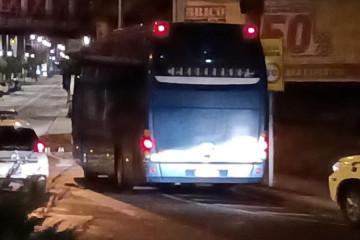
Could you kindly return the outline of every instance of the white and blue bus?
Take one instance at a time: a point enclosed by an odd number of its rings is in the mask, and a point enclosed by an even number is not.
[[[114,177],[120,185],[132,183],[135,175],[143,177],[149,183],[209,183],[213,184],[236,183],[257,183],[262,181],[265,171],[268,145],[267,140],[268,106],[267,76],[264,56],[256,26],[206,23],[177,23],[157,22],[150,28],[141,28],[116,31],[110,42],[103,42],[85,51],[83,59],[84,65],[82,74],[75,86],[73,125],[74,153],[83,167],[87,176],[101,175],[105,174]]]
[[[143,145],[148,147],[146,157],[147,166],[146,177],[149,182],[172,183],[256,183],[261,181],[263,177],[268,146],[266,140],[268,95],[266,70],[262,48],[259,40],[256,36],[256,26],[245,26],[217,24],[177,24],[169,25],[163,22],[155,26],[154,33],[160,35],[155,41],[150,57],[149,74],[149,137],[154,140],[152,145],[148,139]]]

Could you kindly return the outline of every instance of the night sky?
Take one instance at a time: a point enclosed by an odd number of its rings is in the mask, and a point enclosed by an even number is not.
[[[132,25],[141,23],[148,24],[156,20],[163,20],[172,21],[172,0],[123,0],[124,16],[123,20],[125,25]]]
[[[134,25],[142,23],[149,24],[156,20],[163,20],[172,21],[172,0],[123,0],[123,26],[129,26]],[[115,24],[117,23],[118,0],[95,0],[95,10],[98,17],[110,21]]]

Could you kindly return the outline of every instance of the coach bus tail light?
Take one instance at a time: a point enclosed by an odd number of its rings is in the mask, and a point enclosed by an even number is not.
[[[168,36],[170,28],[169,23],[164,21],[158,21],[154,23],[153,28],[153,32],[154,36],[162,38]]]
[[[149,130],[145,130],[144,132],[144,136],[140,139],[140,150],[145,153],[150,153],[151,151],[154,147],[155,140],[152,138]]]
[[[269,148],[269,143],[268,138],[266,133],[263,133],[260,137],[258,142],[259,144],[259,150],[260,158],[264,160],[268,157],[267,156]]]
[[[249,39],[253,39],[257,37],[258,35],[258,29],[256,25],[248,24],[247,23],[244,27],[244,36]]]

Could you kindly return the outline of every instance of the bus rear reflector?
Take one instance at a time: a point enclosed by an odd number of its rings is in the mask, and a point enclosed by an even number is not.
[[[247,38],[252,39],[257,37],[258,35],[258,29],[256,25],[248,24],[244,26],[244,36]]]
[[[154,23],[153,28],[153,34],[157,37],[161,37],[159,38],[166,37],[169,33],[169,31],[170,27],[168,22],[162,21],[158,21]]]

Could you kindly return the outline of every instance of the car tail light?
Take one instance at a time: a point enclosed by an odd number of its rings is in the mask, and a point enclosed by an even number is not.
[[[42,141],[37,141],[34,146],[34,152],[43,153],[45,152],[45,148],[46,146],[44,142]]]
[[[268,152],[269,148],[269,143],[267,135],[267,133],[265,133],[261,135],[258,142],[259,146],[259,150],[260,158],[262,159],[266,159],[267,157]]]
[[[153,34],[157,37],[166,37],[169,33],[169,31],[170,27],[168,22],[162,21],[158,21],[154,23],[153,28]]]
[[[248,24],[244,26],[244,36],[247,38],[252,39],[257,37],[258,35],[258,29],[256,25]]]

